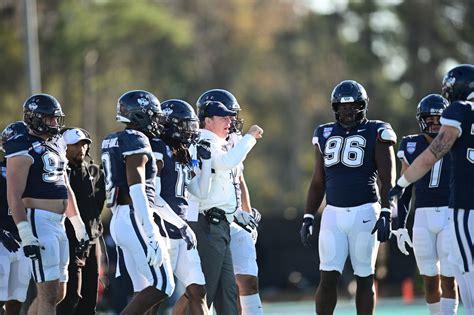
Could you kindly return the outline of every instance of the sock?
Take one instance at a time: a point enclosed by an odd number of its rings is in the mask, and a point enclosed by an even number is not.
[[[254,294],[252,295],[240,296],[240,300],[242,311],[242,315],[263,315],[263,311],[262,304],[260,299],[259,294]]]
[[[440,301],[435,303],[427,303],[427,306],[429,310],[429,314],[432,315],[441,315]]]
[[[456,299],[446,298],[441,297],[440,303],[441,309],[441,314],[444,315],[456,315],[457,313],[458,306],[458,302]]]

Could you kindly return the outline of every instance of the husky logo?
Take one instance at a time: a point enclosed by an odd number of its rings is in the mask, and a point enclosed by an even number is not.
[[[9,127],[4,131],[2,136],[5,140],[6,141],[10,140],[10,139],[12,136],[14,131],[13,130],[11,127]]]
[[[28,106],[29,110],[33,111],[37,109],[38,108],[38,104],[34,103],[36,102],[34,101],[28,104]]]
[[[474,135],[474,124],[471,125],[471,130],[470,134],[473,135]]]
[[[150,103],[148,99],[146,98],[142,97],[137,99],[138,104],[140,104],[142,106],[146,106]]]
[[[454,76],[447,76],[446,78],[445,76],[444,82],[443,82],[446,87],[450,87],[450,88],[454,86],[456,80]]]
[[[407,145],[407,151],[409,154],[413,154],[415,152],[416,148],[416,142],[408,142]]]
[[[168,116],[173,113],[173,109],[168,107],[167,107],[162,110],[164,115],[167,116]]]
[[[332,129],[332,127],[328,127],[324,128],[323,132],[323,136],[324,138],[328,138],[332,132],[333,127]]]

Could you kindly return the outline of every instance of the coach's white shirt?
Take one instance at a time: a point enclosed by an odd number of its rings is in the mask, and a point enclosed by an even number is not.
[[[210,191],[206,199],[198,199],[199,203],[199,212],[203,213],[204,211],[214,207],[219,208],[225,211],[229,223],[233,221],[233,215],[237,207],[237,199],[235,187],[235,183],[238,183],[238,167],[245,159],[247,155],[256,143],[256,139],[250,134],[245,135],[233,148],[226,140],[219,137],[214,133],[206,129],[201,129],[201,134],[200,139],[209,141],[211,144],[211,166],[213,170],[211,177],[211,184]],[[190,200],[196,200],[196,196],[192,196]]]

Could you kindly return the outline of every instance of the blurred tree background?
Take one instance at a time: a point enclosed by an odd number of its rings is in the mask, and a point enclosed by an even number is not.
[[[227,88],[238,98],[247,127],[255,123],[263,127],[265,135],[248,157],[246,163],[246,176],[254,206],[260,209],[264,217],[259,245],[263,267],[273,252],[290,247],[294,252],[281,252],[281,258],[298,262],[311,260],[301,274],[316,273],[316,261],[307,252],[303,254],[297,235],[313,164],[312,132],[317,125],[334,120],[329,99],[333,87],[343,79],[355,79],[365,86],[370,98],[368,118],[389,121],[399,136],[419,132],[414,113],[417,103],[426,94],[439,93],[442,74],[457,63],[474,63],[474,2],[469,0],[356,0],[352,1],[292,0],[145,0],[123,1],[101,0],[52,0],[37,2],[38,28],[42,92],[50,93],[59,99],[67,116],[66,125],[84,127],[92,132],[94,158],[99,161],[100,140],[111,131],[123,128],[115,119],[116,98],[129,89],[143,89],[151,91],[162,101],[171,98],[181,98],[193,104],[200,94],[210,88]],[[29,96],[26,60],[24,1],[0,0],[0,83],[1,107],[0,126],[22,118],[21,104]],[[301,278],[284,270],[261,276],[263,284],[283,286],[291,282],[300,283]],[[286,233],[278,233],[281,221]]]

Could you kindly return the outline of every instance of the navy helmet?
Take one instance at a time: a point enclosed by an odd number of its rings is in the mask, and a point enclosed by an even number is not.
[[[36,94],[29,97],[23,104],[24,121],[27,125],[35,134],[42,135],[46,134],[52,136],[57,135],[64,125],[64,118],[65,116],[58,100],[54,97],[48,94]],[[57,120],[57,123],[52,125],[50,120],[54,118]]]
[[[162,118],[162,112],[159,100],[156,96],[149,92],[142,90],[131,90],[119,97],[117,104],[117,110],[116,117],[117,121],[124,123],[129,127],[140,131],[149,136],[157,136],[161,133],[162,126],[160,122]]]
[[[344,80],[337,85],[333,90],[331,96],[331,102],[332,108],[335,114],[335,119],[345,128],[351,128],[357,125],[366,118],[367,109],[369,100],[366,90],[361,84],[353,80]],[[338,105],[349,103],[355,104],[350,110],[341,110]]]
[[[449,101],[442,96],[438,94],[429,94],[421,99],[417,106],[416,118],[418,121],[421,133],[425,133],[434,138],[439,132],[432,130],[433,122],[426,122],[427,118],[433,116],[438,116],[441,118],[442,113],[449,105]]]

